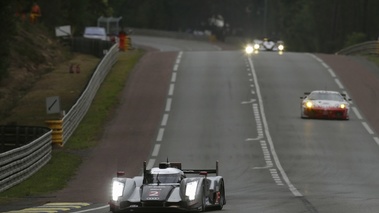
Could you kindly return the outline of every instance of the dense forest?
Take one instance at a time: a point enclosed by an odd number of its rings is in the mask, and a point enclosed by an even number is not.
[[[114,16],[122,16],[126,25],[132,27],[160,29],[179,31],[213,29],[209,24],[210,18],[221,16],[225,22],[224,29],[228,36],[261,37],[272,37],[283,40],[291,51],[323,52],[332,53],[344,47],[368,40],[377,40],[379,33],[379,0],[373,0],[190,0],[186,1],[176,0],[160,0],[156,1],[150,0],[109,0],[109,4],[113,9]]]
[[[40,6],[42,15],[38,21],[53,32],[56,26],[71,25],[74,35],[80,36],[85,26],[96,25],[98,17],[104,16],[122,17],[122,26],[132,28],[144,28],[187,32],[192,33],[196,32],[211,31],[221,39],[236,36],[247,38],[255,38],[270,37],[283,40],[290,51],[317,52],[332,53],[347,46],[369,40],[377,40],[379,33],[379,0],[373,0],[52,0],[1,0],[0,5],[1,11],[0,16],[2,29],[0,33],[0,79],[6,68],[9,51],[8,45],[17,31],[17,26],[27,18],[34,1]]]

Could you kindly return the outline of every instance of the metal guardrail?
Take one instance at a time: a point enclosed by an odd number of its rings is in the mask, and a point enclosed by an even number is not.
[[[97,67],[93,75],[86,88],[80,97],[67,114],[63,118],[63,146],[67,142],[70,136],[72,135],[82,119],[85,115],[91,105],[92,101],[96,94],[98,89],[112,67],[116,62],[118,58],[119,49],[116,43],[107,53]]]
[[[25,145],[37,139],[43,135],[50,131],[50,129],[46,127],[34,126],[18,126],[6,125],[4,126],[0,126],[0,153],[3,153],[11,150]]]
[[[31,176],[49,161],[51,157],[51,152],[52,148],[51,141],[51,130],[50,130],[42,136],[26,145],[22,146],[0,154],[0,192],[1,192],[21,182]]]
[[[33,141],[25,145],[0,154],[0,192],[4,191],[21,182],[31,176],[47,163],[51,159],[52,143],[52,130],[49,131]],[[114,44],[106,53],[94,72],[86,88],[72,108],[69,111],[63,118],[63,145],[67,142],[79,124],[82,119],[86,114],[101,84],[117,60],[119,51],[117,44]]]
[[[360,55],[375,54],[379,54],[379,41],[370,41],[366,42],[354,45],[343,49],[335,53],[337,55]]]

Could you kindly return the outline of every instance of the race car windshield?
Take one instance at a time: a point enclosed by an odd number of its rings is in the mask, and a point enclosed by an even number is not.
[[[149,174],[147,180],[149,184],[154,183],[160,184],[165,183],[179,183],[181,179],[181,175],[179,174]]]
[[[327,100],[340,101],[344,101],[343,97],[340,95],[336,93],[311,93],[308,98],[311,100]]]

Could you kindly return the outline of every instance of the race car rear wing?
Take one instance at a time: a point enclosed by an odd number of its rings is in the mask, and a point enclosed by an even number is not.
[[[215,169],[183,169],[182,171],[187,174],[200,174],[205,172],[207,173],[216,174],[217,177],[219,172],[218,173],[219,168],[218,163],[220,162],[216,161],[216,165]]]

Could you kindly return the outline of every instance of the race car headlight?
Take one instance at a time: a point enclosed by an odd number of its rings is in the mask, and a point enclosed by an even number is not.
[[[193,201],[195,198],[197,186],[198,185],[198,181],[191,181],[193,182],[189,182],[186,184],[186,188],[185,195],[190,199],[188,200]]]
[[[340,104],[340,108],[343,109],[347,108],[346,107],[346,105],[344,104]]]
[[[257,50],[261,47],[260,46],[259,44],[254,44],[254,49]]]
[[[312,108],[313,104],[311,101],[307,101],[305,104],[306,107],[308,108]]]
[[[278,47],[278,50],[283,51],[284,49],[284,45],[280,44]]]
[[[251,54],[254,50],[252,46],[251,45],[247,45],[245,48],[245,52],[248,54]]]
[[[124,188],[125,184],[119,181],[113,181],[112,188],[112,199],[113,201],[117,201],[119,197],[123,195]]]

